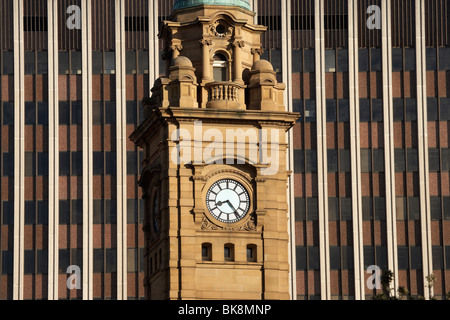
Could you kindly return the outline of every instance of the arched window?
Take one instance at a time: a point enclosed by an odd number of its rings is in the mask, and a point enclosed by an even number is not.
[[[227,261],[234,261],[234,245],[232,244],[225,244],[224,249],[224,260]]]
[[[256,247],[257,249],[256,245],[250,244],[248,245],[247,246],[247,262],[256,262],[257,260],[257,256]]]
[[[202,246],[202,260],[205,261],[212,261],[212,245],[209,243],[203,243]]]
[[[213,75],[214,81],[228,81],[228,63],[226,58],[223,54],[219,53],[218,53],[214,55],[213,60],[214,58],[213,65]]]

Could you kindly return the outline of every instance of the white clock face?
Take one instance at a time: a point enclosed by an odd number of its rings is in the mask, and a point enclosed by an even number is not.
[[[206,204],[212,216],[218,220],[225,223],[234,223],[245,217],[249,210],[250,202],[248,193],[244,186],[235,180],[227,179],[216,181],[209,189],[206,196]]]

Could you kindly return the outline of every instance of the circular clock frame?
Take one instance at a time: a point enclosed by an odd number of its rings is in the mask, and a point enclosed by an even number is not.
[[[205,188],[206,192],[204,197],[207,211],[213,222],[222,226],[229,226],[240,222],[247,219],[250,215],[251,207],[251,188],[239,178],[227,176],[227,177],[217,178]]]

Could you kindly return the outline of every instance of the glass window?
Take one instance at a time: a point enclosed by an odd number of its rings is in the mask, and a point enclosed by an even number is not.
[[[340,172],[350,172],[350,164],[351,166],[350,159],[350,150],[342,149],[340,150],[339,151],[340,170]]]
[[[64,75],[69,74],[69,52],[67,51],[59,51],[58,63],[59,65],[59,73],[60,75]]]
[[[433,246],[432,249],[432,259],[433,270],[439,270],[443,269],[443,250],[442,246]]]
[[[325,72],[329,73],[333,73],[336,72],[336,51],[332,49],[329,49],[325,50]]]
[[[75,125],[81,125],[82,123],[82,105],[81,101],[74,101],[70,104],[72,104],[72,124]]]
[[[341,218],[343,221],[347,221],[352,220],[352,199],[350,198],[342,198],[340,199],[341,203]]]
[[[115,199],[109,199],[105,200],[105,212],[106,224],[116,224],[117,218],[117,203]]]
[[[3,157],[3,175],[4,177],[13,176],[14,174],[14,155],[13,153],[5,152],[6,153],[2,153]]]
[[[14,103],[12,102],[3,102],[3,125],[13,125],[14,123]],[[1,106],[1,101],[0,104]]]
[[[402,197],[397,197],[396,200],[396,208],[397,220],[402,221],[406,219],[406,198]]]
[[[364,268],[368,268],[370,266],[375,265],[375,260],[374,247],[372,246],[365,246],[363,247],[364,255]]]
[[[96,175],[103,175],[104,167],[104,159],[103,152],[99,151],[101,152],[94,151],[93,154],[93,174]]]
[[[25,124],[28,125],[34,125],[36,122],[36,106],[34,102],[25,102]]]
[[[326,108],[327,122],[336,122],[337,112],[336,104],[336,100],[331,99],[327,99],[326,102]]]
[[[3,75],[9,75],[14,74],[14,53],[11,51],[3,51]]]
[[[133,175],[137,174],[137,152],[135,151],[127,151],[127,175]]]
[[[103,103],[100,101],[93,101],[92,111],[93,123],[94,124],[103,124]]]
[[[113,273],[117,272],[117,250],[114,248],[109,248],[107,249],[106,250],[106,273]]]
[[[92,74],[102,74],[103,66],[103,52],[101,51],[92,51]]]
[[[298,221],[305,221],[306,216],[305,215],[305,198],[296,197],[295,200],[295,220]]]
[[[395,98],[393,99],[394,115],[394,121],[403,121],[404,119],[404,110],[403,99],[401,98]]]
[[[25,51],[24,55],[25,61],[25,75],[30,75],[35,74],[36,69],[35,62],[35,52],[33,51]]]
[[[131,124],[135,125],[137,122],[137,102],[135,101],[127,101],[126,104],[126,118],[127,124]]]
[[[346,49],[339,49],[337,50],[338,58],[338,72],[348,72],[348,50]]]
[[[127,199],[127,223],[129,224],[133,224],[137,223],[138,219],[138,211],[137,200],[135,199]]]
[[[306,250],[307,248],[303,246],[296,246],[296,270],[306,270],[307,266],[306,261],[307,261],[306,256]]]
[[[126,51],[126,74],[135,74],[136,72],[136,52],[134,51]]]
[[[70,224],[70,201],[68,200],[60,200],[59,203],[59,224],[64,225]]]
[[[69,125],[70,123],[70,103],[67,101],[60,101],[59,104],[59,124],[62,125]]]
[[[47,274],[48,272],[48,250],[44,250],[37,250],[37,273],[40,274]]]
[[[234,259],[234,251],[233,253],[234,246],[231,244],[226,244],[224,247],[224,260],[227,261],[233,261]]]
[[[416,63],[415,48],[405,48],[405,70],[407,71],[411,71],[416,70]]]
[[[305,164],[304,163],[304,151],[299,149],[294,149],[294,173],[303,173]]]
[[[3,201],[3,225],[13,225],[14,223],[14,202],[12,201]]]
[[[406,246],[399,246],[397,247],[398,259],[398,266],[399,270],[405,270],[409,269],[409,256],[408,247]]]
[[[410,247],[411,253],[411,269],[413,270],[422,269],[422,253],[421,246],[412,246]]]
[[[377,265],[383,270],[387,270],[388,267],[387,262],[387,247],[383,246],[376,246],[376,253]]]
[[[38,110],[38,124],[41,125],[48,125],[48,103],[46,102],[39,102],[37,106]]]
[[[139,65],[138,72],[140,74],[148,74],[149,70],[149,55],[148,51],[138,51],[138,67]]]
[[[66,273],[68,266],[69,268],[70,262],[70,250],[68,249],[59,249],[59,273]]]
[[[339,122],[349,122],[349,101],[346,99],[343,99],[339,100]]]
[[[436,172],[440,170],[440,162],[439,149],[435,148],[431,148],[428,150],[429,158],[429,171],[432,172]]]
[[[274,69],[277,73],[280,72],[281,72],[282,67],[281,50],[277,49],[273,49],[271,50],[270,51],[270,61],[272,64]]]
[[[72,173],[70,173],[74,176],[81,176],[82,174],[82,152],[72,152]]]
[[[329,217],[329,221],[335,221],[340,220],[339,217],[339,199],[334,197],[329,197],[328,200],[328,207],[329,211],[328,215]]]
[[[403,52],[402,48],[392,48],[392,71],[396,72],[397,71],[402,71],[403,69]]]
[[[308,221],[314,221],[318,220],[318,199],[316,198],[307,198],[307,209]]]
[[[60,152],[59,157],[59,175],[62,176],[70,175],[70,152]]]
[[[302,72],[302,50],[293,50],[292,53],[292,72],[297,73]]]
[[[436,70],[437,68],[437,61],[436,48],[426,48],[426,69],[429,70]]]
[[[93,257],[94,261],[93,265],[93,272],[96,273],[103,273],[104,269],[103,270],[104,264],[104,250],[102,249],[94,249],[93,252]]]
[[[25,201],[25,225],[32,225],[36,223],[36,205],[35,201],[31,200],[32,201]]]
[[[128,248],[127,251],[127,272],[136,272],[137,270],[137,249],[135,248]]]
[[[333,270],[340,270],[341,266],[341,262],[340,247],[336,246],[331,246],[329,247],[330,251],[330,269]]]
[[[420,220],[420,199],[417,197],[410,197],[408,198],[409,212],[409,220]]]
[[[360,122],[367,122],[371,121],[370,112],[370,100],[368,99],[360,99]]]
[[[27,274],[35,274],[35,251],[33,250],[25,250],[24,255],[24,273]]]
[[[372,198],[370,197],[362,197],[362,204],[363,220],[365,221],[369,221],[373,219],[373,215]]]
[[[394,153],[395,157],[395,171],[398,172],[404,172],[405,170],[405,150],[403,149],[395,149]]]
[[[334,149],[328,149],[327,152],[327,162],[328,172],[337,172],[338,170],[338,150]]]
[[[441,149],[441,155],[442,171],[450,171],[450,149],[446,149],[448,148],[444,149]]]
[[[445,220],[450,220],[450,197],[443,197],[442,199],[443,203],[443,207],[444,217]]]
[[[105,124],[115,124],[116,122],[116,105],[115,101],[105,101],[105,106],[104,104],[105,112]]]
[[[106,175],[112,175],[116,174],[116,153],[114,152],[106,152]]]
[[[306,172],[309,173],[316,173],[317,171],[317,151],[315,150],[306,150]]]
[[[308,248],[309,260],[309,269],[312,270],[319,270],[320,265],[319,258],[319,252],[318,247],[309,246]]]
[[[386,202],[384,197],[375,197],[374,200],[375,216],[375,220],[379,221],[386,220]]]
[[[354,264],[353,247],[351,246],[343,246],[341,247],[342,255],[342,269],[345,270],[353,270],[354,268]]]
[[[304,63],[303,68],[304,66],[304,73],[305,73],[315,72],[315,50],[313,49],[306,49],[302,52],[304,52]]]
[[[359,58],[358,56],[359,64],[359,71],[361,72],[365,72],[369,71],[369,49],[359,49]]]
[[[407,149],[407,171],[412,172],[414,172],[418,171],[418,149]]]
[[[361,156],[361,172],[363,173],[367,173],[372,171],[372,167],[371,164],[372,160],[371,155],[371,150],[369,149],[362,149],[360,150]]]
[[[440,101],[440,121],[450,121],[450,98],[441,98]]]
[[[113,51],[106,51],[105,54],[105,60],[104,73],[107,74],[115,74],[115,52]]]
[[[381,49],[377,48],[372,48],[371,51],[371,67],[372,71],[382,71],[382,60]]]
[[[430,121],[438,121],[438,99],[436,98],[427,98],[427,120]]]
[[[44,201],[46,200],[42,201],[38,201],[37,204],[37,223],[40,225],[47,225],[48,223],[48,201]]]
[[[450,47],[443,47],[439,48],[439,69],[442,70],[450,70]]]
[[[405,98],[406,108],[406,121],[417,121],[417,103],[415,98],[407,98],[406,100]]]
[[[38,152],[38,176],[47,176],[48,174],[48,165],[49,167],[48,158],[48,153],[46,152]]]
[[[34,176],[36,171],[35,157],[35,153],[33,152],[25,152],[25,176]]]
[[[450,246],[445,246],[445,250],[446,262],[446,269],[450,269]]]
[[[71,54],[71,73],[74,75],[78,75],[82,74],[82,53],[79,51],[72,51]]]
[[[104,221],[104,203],[102,199],[94,199],[93,202],[93,223],[96,224],[102,224]]]
[[[375,122],[382,122],[383,120],[383,104],[381,99],[372,99],[372,121]]]
[[[48,55],[47,51],[41,51],[37,52],[37,73],[40,74],[47,74],[48,72]]]
[[[308,123],[315,122],[316,122],[316,107],[315,100],[305,100],[305,122],[310,122]]]
[[[430,203],[431,219],[434,220],[441,220],[442,218],[441,213],[441,198],[437,196],[431,196],[430,199]]]
[[[374,172],[384,172],[384,150],[382,149],[373,149],[373,162]]]

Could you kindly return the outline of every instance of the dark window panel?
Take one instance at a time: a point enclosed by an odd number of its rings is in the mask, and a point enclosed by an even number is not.
[[[116,173],[116,153],[114,152],[106,152],[106,175],[115,175]]]
[[[82,159],[82,152],[72,152],[72,175],[75,176],[81,176],[82,174],[82,164],[83,166]]]
[[[404,119],[404,110],[403,99],[401,98],[395,98],[393,99],[394,115],[394,121],[403,121]]]
[[[60,200],[59,203],[59,224],[64,225],[70,224],[70,200]]]
[[[305,198],[296,197],[295,200],[295,220],[298,221],[305,221],[306,217],[305,212]]]
[[[341,203],[341,218],[343,221],[347,221],[352,220],[352,199],[350,198],[342,198],[340,199]]]
[[[316,105],[315,100],[305,100],[305,122],[310,122],[308,123],[315,122],[316,122]]]
[[[395,155],[395,171],[398,172],[404,172],[405,170],[405,155],[404,157],[405,150],[403,149],[395,149],[394,153]]]
[[[94,261],[93,266],[93,272],[96,273],[103,273],[104,269],[104,250],[102,249],[94,249],[93,252],[93,257]]]
[[[360,122],[369,122],[371,121],[370,104],[370,100],[368,99],[360,99]]]
[[[315,150],[306,150],[306,172],[309,173],[316,173],[317,171],[317,151]]]
[[[93,51],[92,54],[92,74],[96,75],[97,74],[102,74],[103,66],[103,52],[101,51]]]
[[[294,173],[303,173],[305,170],[304,155],[304,151],[299,149],[294,149]]]
[[[48,153],[46,152],[38,152],[38,176],[47,176],[48,174],[49,165],[48,158]]]
[[[368,268],[370,266],[375,265],[375,258],[374,247],[372,246],[364,246],[363,250],[364,252],[364,268]]]
[[[292,72],[297,73],[302,72],[302,58],[303,60],[302,54],[302,50],[293,50],[292,53]]]
[[[433,270],[442,270],[443,268],[443,250],[442,246],[433,246],[432,249],[432,259]]]
[[[39,51],[41,52],[37,52],[37,73],[40,74],[48,74],[48,55],[47,51]]]
[[[359,64],[359,71],[361,72],[365,72],[369,71],[369,49],[363,48],[365,49],[359,49],[359,58],[358,56]]]
[[[293,99],[292,105],[293,107],[293,112],[300,113],[300,117],[296,121],[300,123],[303,122],[304,117],[303,113],[303,101],[299,99]]]
[[[38,216],[38,224],[41,225],[48,225],[48,201],[38,201],[37,203],[38,213],[37,218]]]
[[[410,247],[411,253],[411,269],[413,270],[422,269],[422,251],[420,246],[412,246]]]
[[[439,48],[439,69],[442,70],[450,70],[450,47],[443,47]]]
[[[81,125],[82,123],[82,102],[80,101],[74,101],[70,104],[72,104],[72,125]]]
[[[3,201],[3,225],[13,225],[14,223],[14,202],[12,201]]]
[[[341,247],[342,255],[342,270],[353,270],[354,268],[354,262],[353,247],[351,246],[343,246]]]
[[[334,149],[328,149],[327,152],[327,162],[328,172],[337,172],[338,170],[338,150]]]
[[[408,198],[409,210],[409,220],[420,220],[420,199],[417,197],[410,197]]]
[[[371,70],[374,71],[382,71],[382,60],[381,49],[377,48],[372,48],[371,51]]]
[[[446,220],[450,220],[450,197],[443,197],[443,205],[444,219]]]
[[[435,197],[431,196],[430,199],[430,203],[431,219],[434,220],[440,220],[442,219],[441,212],[442,214],[441,207],[441,198],[439,197]]]
[[[103,175],[104,173],[104,156],[103,152],[98,152],[94,151],[93,154],[93,174],[96,175]]]
[[[376,246],[376,256],[377,264],[382,270],[386,270],[388,269],[387,258],[387,247],[383,246]]]
[[[93,111],[92,109],[93,124],[103,124],[103,103],[100,101],[93,101],[93,107],[92,105]]]
[[[416,70],[416,57],[415,53],[416,49],[414,48],[405,48],[405,70],[408,71],[412,71]]]
[[[325,72],[329,73],[333,73],[336,72],[336,51],[332,49],[329,49],[325,50]]]
[[[41,125],[48,125],[48,103],[46,102],[39,102],[37,106],[38,110],[38,124]]]
[[[384,172],[384,150],[382,149],[373,149],[373,162],[374,172]]]
[[[407,209],[406,202],[406,198],[402,197],[397,197],[396,200],[396,208],[397,220],[405,220],[406,218],[406,207]]]
[[[48,272],[48,250],[37,250],[37,273],[40,274],[47,274]]]
[[[25,152],[25,176],[34,176],[36,173],[36,169],[35,156],[36,156],[34,152]]]
[[[36,70],[35,59],[35,52],[33,51],[25,51],[24,55],[25,61],[25,75],[30,75],[35,74]]]
[[[427,98],[427,120],[430,121],[438,121],[438,99],[436,98]]]
[[[117,250],[114,248],[108,248],[110,249],[106,249],[106,273],[115,273],[117,270]]]
[[[137,173],[137,151],[127,151],[127,175],[136,175]]]
[[[316,72],[315,71],[315,50],[313,49],[306,49],[302,52],[304,52],[304,73]]]
[[[67,269],[70,265],[70,250],[68,249],[59,249],[59,273],[66,273]]]
[[[363,220],[365,221],[369,221],[373,219],[373,209],[372,198],[370,197],[362,197],[362,204]]]
[[[3,176],[6,177],[12,177],[14,174],[14,154],[12,153],[3,153]]]
[[[148,51],[138,51],[138,73],[141,74],[148,74],[149,72],[149,55]]]
[[[3,125],[14,125],[14,103],[12,102],[3,102]],[[0,104],[1,106],[1,102]]]
[[[407,171],[412,172],[414,172],[418,171],[418,149],[407,149]]]
[[[105,101],[105,106],[104,104],[105,110],[105,124],[115,124],[116,122],[116,105],[115,101]]]
[[[445,255],[446,259],[445,264],[446,262],[446,268],[447,270],[450,269],[450,246],[446,246],[445,249]]]
[[[104,204],[103,200],[99,199],[94,199],[93,202],[93,223],[96,224],[102,224],[104,221]]]
[[[339,100],[339,122],[349,122],[349,101],[346,99],[343,99]]]
[[[83,250],[80,248],[72,248],[71,251],[71,256],[72,262],[71,260],[72,265],[75,265],[80,267],[80,269],[82,268],[83,260],[82,258],[83,254]]]
[[[296,246],[296,270],[306,270],[307,266],[306,261],[306,247],[300,246]]]
[[[117,209],[116,200],[114,199],[108,199],[106,200],[105,201],[105,212],[106,224],[116,224],[117,218]]]
[[[25,124],[28,125],[32,125],[36,124],[36,104],[33,102],[25,102]]]
[[[342,149],[340,150],[339,151],[340,170],[340,172],[350,172],[351,163],[350,156],[350,150]]]
[[[336,100],[331,99],[327,99],[326,102],[326,116],[327,122],[336,122],[337,112],[337,107]]]
[[[426,69],[429,70],[437,70],[437,61],[436,48],[426,48]]]
[[[70,102],[66,101],[60,101],[59,104],[59,124],[62,125],[69,125],[70,123]]]
[[[137,271],[137,249],[135,248],[128,248],[127,251],[127,272],[131,273]]]
[[[406,246],[399,246],[397,247],[398,255],[398,266],[399,270],[407,270],[409,267],[409,256],[408,247]]]
[[[382,122],[383,120],[383,104],[381,99],[372,99],[372,121],[375,122]]]
[[[25,250],[24,255],[24,274],[35,274],[35,251],[33,250]]]
[[[276,72],[281,72],[282,67],[281,50],[277,49],[273,50],[270,50],[271,57],[270,61],[272,64]]]
[[[71,224],[82,224],[83,222],[83,211],[82,213],[83,207],[83,201],[80,199],[75,199],[71,201],[72,211],[72,215]]]
[[[78,75],[82,74],[82,53],[79,51],[72,51],[71,54],[71,73],[74,75]]]
[[[59,157],[59,175],[64,176],[70,175],[70,152],[60,152]]]
[[[340,270],[341,268],[341,262],[340,247],[336,246],[331,246],[329,247],[330,251],[330,269],[333,270]]]
[[[337,71],[340,72],[348,72],[348,50],[346,49],[338,49],[337,52],[338,64]]]
[[[328,202],[329,214],[328,212],[329,221],[336,221],[340,220],[339,217],[339,199],[334,197],[330,197],[328,198]]]
[[[392,71],[394,72],[403,70],[403,52],[402,48],[392,48]]]
[[[384,197],[375,197],[374,200],[374,204],[375,220],[379,220],[378,221],[382,220],[386,220],[386,201]]]
[[[138,219],[138,211],[137,200],[135,199],[127,199],[127,223],[129,224],[133,224],[137,223]]]
[[[14,74],[14,55],[13,51],[3,51],[3,75],[10,75]]]
[[[406,121],[417,121],[417,102],[415,98],[407,98],[406,100],[405,98],[406,110]]]
[[[429,158],[429,168],[430,172],[436,172],[440,170],[440,160],[439,149],[435,148],[431,148],[428,150]]]
[[[69,52],[67,51],[61,51],[60,50],[58,59],[59,67],[59,73],[60,75],[64,75],[69,74]]]
[[[361,172],[363,173],[367,173],[372,171],[372,163],[371,150],[369,149],[362,149],[360,150],[361,158]]]
[[[318,247],[314,247],[310,246],[309,248],[308,246],[309,264],[309,269],[312,270],[319,270],[320,265],[319,258],[319,252]]]
[[[441,157],[442,167],[442,171],[450,171],[450,149],[441,149]]]
[[[450,121],[450,98],[440,98],[440,121]]]
[[[136,125],[137,123],[137,102],[135,101],[127,101],[126,104],[126,118],[127,124],[131,124]]]
[[[307,213],[308,221],[314,221],[318,220],[318,199],[316,198],[308,198],[306,199],[307,203]]]

